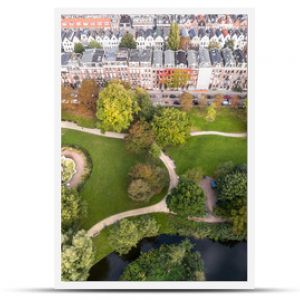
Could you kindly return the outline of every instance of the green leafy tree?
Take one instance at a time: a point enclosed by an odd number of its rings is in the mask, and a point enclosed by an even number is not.
[[[198,185],[203,177],[203,169],[202,171],[201,167],[194,167],[196,168],[189,169],[187,170],[183,176],[183,177],[192,181],[196,183]]]
[[[63,230],[67,230],[72,227],[72,228],[76,228],[81,220],[85,213],[85,207],[77,191],[73,189],[70,189],[62,185],[61,190],[61,222],[62,228]]]
[[[94,40],[90,41],[90,42],[88,46],[88,48],[94,49],[98,49],[102,48],[102,45],[98,42]]]
[[[82,81],[81,85],[78,91],[78,99],[82,105],[84,105],[86,109],[87,109],[94,113],[96,112],[96,106],[97,100],[99,96],[99,88],[97,82],[94,80],[87,79]]]
[[[188,70],[175,69],[171,74],[169,80],[166,84],[167,87],[173,88],[175,89],[182,88],[186,87],[190,79],[190,74]]]
[[[178,186],[171,191],[171,192],[167,197],[167,205],[170,210],[178,214],[184,216],[201,216],[205,215],[206,211],[205,204],[205,196],[203,190],[196,184],[193,181],[182,178],[179,182]]]
[[[136,49],[136,43],[132,34],[127,32],[128,33],[125,33],[121,40],[121,42],[120,42],[119,46],[120,48],[124,47],[122,48]]]
[[[127,254],[131,248],[136,246],[139,241],[140,240],[145,237],[149,237],[157,235],[159,231],[159,226],[154,218],[146,216],[143,216],[138,218],[132,219],[123,219],[111,227],[108,232],[109,242],[112,248],[120,254]]]
[[[224,217],[229,219],[233,225],[233,231],[237,234],[241,234],[247,231],[247,169],[245,165],[233,167],[231,170],[229,168],[227,172],[223,171],[217,179],[217,199],[218,199],[216,211],[217,214]]]
[[[199,252],[192,252],[193,245],[187,240],[186,240],[177,245],[162,245],[159,249],[155,249],[141,254],[138,259],[128,265],[121,277],[121,280],[128,281],[201,281],[205,280],[204,265],[201,256]]]
[[[137,153],[145,151],[149,151],[150,148],[154,141],[154,133],[149,123],[148,123],[144,121],[137,121],[130,127],[129,132],[125,139],[125,145],[127,150],[134,153]]]
[[[182,110],[187,112],[191,110],[193,106],[193,98],[192,94],[188,93],[189,92],[185,92],[180,95],[180,102],[182,109]]]
[[[177,51],[179,47],[180,41],[179,27],[177,23],[172,23],[170,29],[170,31],[168,39],[168,46],[171,50],[176,51]]]
[[[217,113],[216,109],[215,108],[215,104],[213,103],[208,107],[207,112],[207,114],[205,118],[207,120],[205,121],[211,122],[215,121]]]
[[[89,271],[92,266],[94,262],[94,252],[92,239],[85,234],[87,233],[83,230],[79,230],[73,237],[63,239],[61,258],[61,275],[62,281],[85,281],[89,275]]]
[[[133,95],[131,91],[125,89],[123,85],[117,82],[113,82],[109,84],[100,92],[98,101],[97,102],[97,110],[96,115],[100,122],[99,128],[104,131],[110,130],[118,132],[128,128],[134,117],[134,114],[138,112],[139,108]]]
[[[154,142],[151,146],[149,152],[150,156],[155,159],[159,158],[159,157],[161,153],[161,148],[157,145],[158,144]]]
[[[184,112],[178,110],[174,108],[163,108],[154,117],[152,125],[155,135],[156,141],[160,146],[164,147],[170,145],[179,145],[185,143],[189,136],[190,132],[190,121],[188,115]]]
[[[135,96],[137,100],[140,110],[138,114],[138,117],[140,120],[151,121],[153,117],[156,110],[151,101],[149,94],[143,89],[139,87],[135,89]]]
[[[80,43],[75,43],[74,48],[74,52],[77,53],[83,53],[85,51],[84,46]]]

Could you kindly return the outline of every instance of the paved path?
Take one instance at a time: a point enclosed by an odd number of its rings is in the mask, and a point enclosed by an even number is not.
[[[193,131],[195,132],[191,132],[191,136],[195,136],[210,135],[215,135],[229,137],[242,138],[247,136],[247,133],[230,133],[215,131]]]
[[[75,130],[92,134],[100,136],[112,138],[123,139],[125,138],[126,134],[121,133],[111,132],[108,131],[104,133],[101,132],[100,129],[96,128],[87,128],[78,126],[76,123],[67,121],[61,121],[61,127],[64,128],[71,129]]]
[[[73,175],[71,179],[67,184],[68,187],[73,188],[77,187],[78,185],[81,181],[82,175],[84,174],[85,164],[85,158],[75,149],[73,150],[69,148],[67,148],[62,151],[61,155],[66,156],[64,157],[71,158],[75,163],[75,167],[76,171],[74,175]]]

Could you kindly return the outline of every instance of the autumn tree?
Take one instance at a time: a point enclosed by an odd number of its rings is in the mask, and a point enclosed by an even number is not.
[[[199,108],[202,109],[206,108],[208,104],[207,95],[205,94],[201,94],[199,104]]]
[[[189,48],[190,39],[189,37],[181,36],[180,38],[179,49],[183,49],[181,50],[187,51]]]
[[[193,98],[192,94],[188,93],[189,92],[185,92],[180,95],[180,103],[183,111],[190,111],[192,109],[193,105]]]
[[[228,39],[225,43],[225,45],[223,46],[230,48],[233,52],[235,45],[235,41],[232,39]]]
[[[145,180],[141,179],[135,179],[131,181],[128,188],[128,196],[133,200],[137,202],[143,202],[147,201],[151,198],[152,194],[151,188],[150,186]]]
[[[166,83],[167,87],[174,88],[179,89],[177,88],[182,88],[186,87],[190,79],[190,73],[186,70],[174,69],[170,75],[169,81]]]
[[[215,104],[213,102],[207,109],[207,114],[205,118],[208,122],[212,122],[215,121],[217,113],[215,108]]]
[[[170,145],[179,145],[184,143],[188,139],[190,132],[190,127],[191,127],[189,118],[186,112],[179,111],[178,109],[172,108],[164,108],[159,111],[159,113],[155,115],[153,120],[152,127],[154,131],[157,143],[163,147]]]
[[[211,49],[209,50],[214,49],[220,49],[220,45],[221,46],[219,42],[215,41],[210,41],[208,47],[208,49]]]
[[[230,104],[231,108],[236,109],[238,108],[240,101],[240,97],[237,95],[233,95],[231,98],[231,102]]]
[[[98,49],[102,48],[102,45],[98,42],[94,40],[90,41],[90,43],[88,44],[88,48],[93,49]]]
[[[222,101],[223,103],[224,98],[222,94],[217,94],[215,97],[214,102],[216,110],[217,109],[219,109],[222,105]]]
[[[172,51],[177,51],[179,47],[180,39],[179,28],[177,23],[172,23],[170,29],[170,31],[168,39],[168,45],[169,49],[174,50]]]
[[[113,82],[108,84],[99,94],[99,98],[97,102],[97,110],[96,115],[100,122],[99,126],[101,130],[105,131],[110,130],[118,132],[128,128],[133,120],[134,114],[138,112],[139,108],[135,99],[131,91],[125,89],[123,85],[117,82]]]
[[[61,277],[62,281],[84,281],[88,279],[90,269],[94,263],[94,252],[92,239],[88,236],[84,230],[79,230],[74,236],[70,236],[64,235],[63,238],[61,257]]]
[[[136,49],[136,43],[132,34],[128,32],[124,34],[119,45],[120,49],[121,48]]]
[[[97,100],[99,96],[99,88],[97,82],[94,80],[87,79],[82,81],[81,85],[78,91],[78,100],[79,100],[81,105],[82,105],[88,110],[94,113],[96,112],[96,106]]]
[[[137,121],[130,127],[129,132],[125,139],[125,145],[127,150],[134,153],[138,153],[144,151],[149,151],[150,148],[154,141],[154,133],[150,125],[150,124],[145,121]]]
[[[75,43],[74,48],[74,52],[77,53],[83,53],[85,51],[84,46],[80,43]]]

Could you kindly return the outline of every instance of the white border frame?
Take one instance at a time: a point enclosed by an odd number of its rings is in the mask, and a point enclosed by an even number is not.
[[[117,9],[113,8],[59,8],[55,9],[55,80],[55,138],[56,171],[55,174],[56,195],[55,202],[55,289],[87,289],[112,290],[131,290],[135,289],[146,290],[194,290],[217,289],[254,289],[254,8],[206,8],[196,7],[191,9],[161,8],[145,8],[141,9],[133,8],[121,8]],[[60,63],[61,43],[60,39],[61,33],[61,15],[64,14],[166,14],[194,14],[200,12],[203,14],[248,14],[248,100],[248,134],[247,138],[248,152],[248,227],[247,254],[247,281],[214,281],[192,282],[188,281],[172,282],[168,281],[158,282],[123,282],[119,281],[77,282],[62,282],[61,279],[61,228],[60,213],[61,209],[60,204],[60,179],[58,175],[60,171],[61,128],[60,89]]]

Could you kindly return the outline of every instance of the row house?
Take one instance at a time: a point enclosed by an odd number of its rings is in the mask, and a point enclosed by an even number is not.
[[[146,14],[148,15],[135,15],[131,16],[132,22],[132,28],[136,30],[140,30],[141,29],[145,30],[149,29],[153,29],[154,25],[155,17],[154,15],[150,15]]]
[[[95,16],[84,16],[80,17],[76,16],[70,16],[66,17],[62,16],[61,21],[61,28],[64,29],[85,29],[83,28],[92,29],[111,29],[111,17],[109,16],[98,17],[97,15]]]
[[[214,49],[200,48],[199,51],[191,50],[186,52],[181,50],[175,52],[171,50],[163,51],[159,49],[142,49],[144,50],[134,49],[128,51],[128,49],[109,50],[95,49],[88,49],[81,55],[70,53],[62,53],[61,62],[62,83],[70,83],[77,86],[84,79],[93,79],[100,83],[116,79],[122,80],[128,82],[133,86],[140,86],[146,89],[161,89],[170,88],[168,85],[170,78],[175,70],[181,70],[189,73],[189,80],[185,88],[191,90],[231,90],[238,87],[247,90],[247,65],[244,53],[240,49],[236,49],[233,53],[228,47],[222,50]]]
[[[144,30],[142,29],[136,33],[136,37],[137,49],[149,49],[147,48],[158,49],[163,50],[167,41],[169,30],[167,29],[156,29],[158,30],[154,31],[151,29]]]
[[[66,32],[62,32],[61,38],[62,42],[62,48],[64,52],[74,52],[74,47],[76,43],[80,43],[81,39],[80,33],[71,30],[71,31]]]

